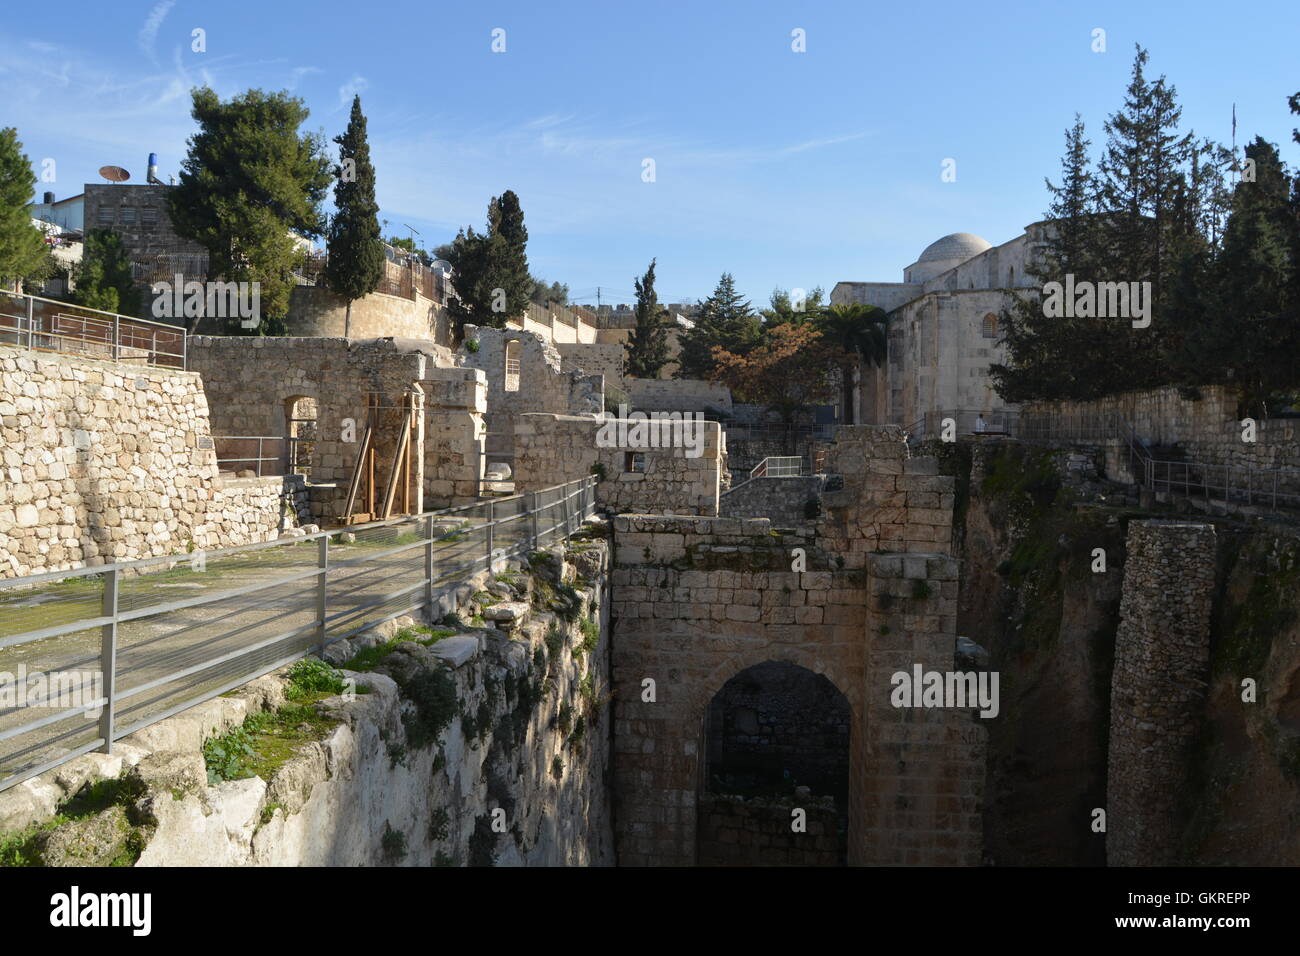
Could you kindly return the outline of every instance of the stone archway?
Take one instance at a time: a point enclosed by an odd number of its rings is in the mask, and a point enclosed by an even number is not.
[[[852,711],[847,696],[825,676],[786,660],[770,660],[742,669],[718,688],[705,709],[696,820],[696,862],[700,865],[843,865],[847,854]]]

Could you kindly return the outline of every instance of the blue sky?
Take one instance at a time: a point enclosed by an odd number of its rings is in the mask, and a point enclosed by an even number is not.
[[[572,3],[291,2],[101,0],[49,4],[0,37],[0,125],[15,125],[33,163],[56,159],[58,196],[74,195],[107,162],[124,166],[142,182],[147,153],[158,152],[163,176],[176,171],[193,128],[187,90],[205,82],[226,98],[248,87],[294,90],[312,110],[307,126],[334,136],[344,127],[352,91],[362,94],[376,166],[381,215],[400,236],[410,224],[429,248],[450,238],[462,224],[481,226],[489,197],[511,187],[520,195],[529,229],[533,273],[567,283],[582,302],[602,285],[606,301],[630,301],[633,279],[657,256],[660,297],[672,301],[707,296],[724,270],[759,305],[775,286],[830,289],[838,280],[896,281],[925,245],[948,232],[969,231],[1003,243],[1041,215],[1047,200],[1042,178],[1057,175],[1064,128],[1082,112],[1096,149],[1103,139],[1102,122],[1121,103],[1136,41],[1150,49],[1150,75],[1166,74],[1177,89],[1186,127],[1227,142],[1232,104],[1237,103],[1239,144],[1258,133],[1278,144],[1292,167],[1300,163],[1285,98],[1300,89],[1300,4],[1267,0],[1244,5],[1203,2],[971,3],[754,2]],[[191,51],[191,30],[206,30],[207,52]],[[1091,52],[1093,29],[1106,30],[1107,52]],[[493,28],[505,29],[506,53],[491,52]],[[940,181],[944,159],[956,159],[956,182]],[[792,52],[791,30],[805,30],[806,53]],[[645,158],[655,160],[656,182],[641,181]]]

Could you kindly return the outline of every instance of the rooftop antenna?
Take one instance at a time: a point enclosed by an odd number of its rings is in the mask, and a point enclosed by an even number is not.
[[[99,173],[103,178],[109,182],[119,183],[127,181],[130,177],[129,171],[119,166],[111,165],[107,165],[99,168]]]

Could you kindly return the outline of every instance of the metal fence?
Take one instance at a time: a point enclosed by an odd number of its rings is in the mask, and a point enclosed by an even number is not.
[[[384,621],[434,605],[445,590],[495,562],[569,537],[594,510],[594,476],[539,491],[440,511],[205,554],[201,552],[0,581],[0,745],[0,791],[91,751],[111,752],[112,742]]]
[[[750,472],[750,479],[762,477],[794,477],[806,474],[805,458],[801,456],[773,457],[769,456],[760,461]]]
[[[186,368],[186,331],[177,326],[124,316],[49,299],[0,290],[0,343],[41,351],[79,355],[87,358],[180,368]]]
[[[298,464],[286,452],[288,448],[298,449],[294,440],[276,436],[225,436],[213,435],[218,467],[222,471],[237,473],[246,470],[254,470],[257,477],[282,475],[293,470],[290,466]]]

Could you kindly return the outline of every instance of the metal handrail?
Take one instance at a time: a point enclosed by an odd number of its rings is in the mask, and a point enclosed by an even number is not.
[[[18,770],[0,780],[0,791],[92,750],[111,753],[114,741],[380,623],[434,604],[437,592],[452,574],[470,574],[559,537],[568,538],[595,510],[595,476],[590,476],[539,491],[298,537],[205,553],[206,561],[278,547],[316,546],[316,566],[197,596],[140,607],[120,608],[121,583],[130,571],[193,560],[190,555],[172,556],[0,580],[0,593],[96,575],[104,579],[100,614],[0,638],[0,649],[94,629],[100,630],[100,654],[63,662],[64,669],[98,661],[104,694],[15,727],[0,728],[0,739],[21,745],[0,754],[6,763],[33,753],[39,756],[54,745],[83,732],[80,727],[34,742],[22,742],[35,731],[102,707],[94,739]],[[265,624],[306,610],[305,605],[245,624],[236,619],[250,608],[202,619],[203,626],[230,626],[219,635],[203,635],[192,620],[131,643],[124,652],[137,657],[141,648],[186,635],[186,645],[164,651],[161,660],[177,659],[178,667],[160,675],[148,659],[123,668],[119,662],[119,626],[148,618],[153,632],[172,614],[295,584],[313,590],[315,610],[310,619],[266,637]],[[330,542],[340,535],[408,526],[420,537],[378,551],[337,561],[331,559]],[[368,575],[384,575],[377,583],[379,592],[339,603],[361,589],[330,590],[330,584]],[[119,728],[116,719],[178,694],[187,699]],[[222,677],[216,668],[245,660],[238,679],[207,688],[203,681]],[[179,681],[184,686],[122,709],[122,702]],[[146,679],[125,690],[120,679],[139,673]],[[496,529],[516,524],[516,529],[504,546]],[[397,575],[414,575],[421,564],[420,578],[386,584]],[[449,531],[438,525],[462,516],[466,519]],[[253,611],[282,597],[272,592],[265,602],[254,601]],[[465,534],[466,549],[445,547]],[[274,648],[284,648],[269,662],[262,658]],[[409,554],[407,562],[380,560]],[[17,706],[0,712],[0,717],[19,711]],[[474,523],[476,509],[484,520]]]
[[[171,324],[131,317],[37,296],[0,290],[0,297],[18,301],[22,314],[0,310],[0,337],[13,335],[15,340],[5,343],[30,350],[79,355],[72,342],[99,347],[106,351],[105,359],[116,361],[144,360],[145,364],[187,368],[187,334],[184,328]],[[178,343],[180,351],[169,351],[159,347],[159,337]],[[39,315],[36,305],[43,304]]]

